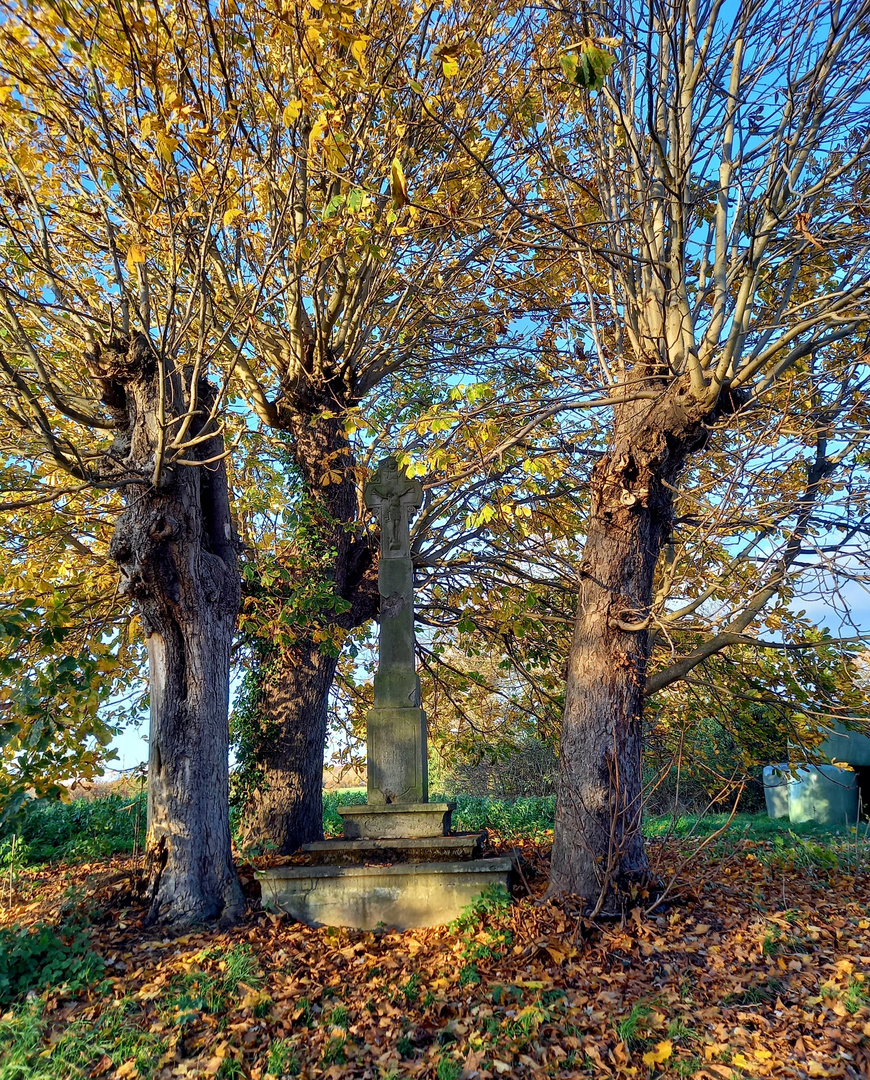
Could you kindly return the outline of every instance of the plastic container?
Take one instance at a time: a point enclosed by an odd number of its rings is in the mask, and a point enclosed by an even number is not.
[[[856,824],[858,814],[858,792],[857,777],[854,772],[830,765],[806,765],[794,769],[795,778],[788,784],[789,813],[790,821],[794,824],[810,821],[826,825]]]
[[[766,806],[769,818],[776,819],[789,817],[789,764],[767,765],[763,770],[763,782]]]
[[[870,736],[854,731],[848,731],[841,725],[836,725],[819,748],[820,752],[832,761],[844,762],[854,767],[870,767]]]

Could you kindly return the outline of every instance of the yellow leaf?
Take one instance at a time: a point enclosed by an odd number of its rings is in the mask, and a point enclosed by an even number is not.
[[[643,1063],[648,1066],[662,1063],[672,1056],[672,1043],[669,1039],[658,1043],[654,1049],[644,1054],[642,1058]]]
[[[126,258],[126,266],[131,273],[135,273],[135,265],[146,262],[146,255],[144,250],[138,243],[132,243],[129,249]]]
[[[452,78],[459,73],[459,65],[456,59],[446,57],[442,59],[442,69],[444,77],[448,79]]]
[[[301,114],[303,103],[300,99],[295,99],[290,101],[285,105],[282,115],[283,122],[286,127],[291,127]]]
[[[367,65],[365,57],[366,46],[370,36],[364,35],[355,40],[351,46],[351,53],[362,71],[365,75],[367,70]]]
[[[156,137],[158,157],[166,163],[171,163],[174,151],[177,149],[179,144],[177,139],[167,133],[158,131]]]
[[[309,152],[313,152],[316,144],[322,137],[326,131],[328,126],[328,122],[324,114],[321,114],[315,122],[311,129],[309,136]]]
[[[822,1064],[814,1060],[810,1060],[807,1065],[807,1072],[810,1077],[826,1077],[830,1075],[827,1069]]]
[[[400,208],[408,202],[407,183],[402,165],[398,158],[394,157],[391,166],[391,173],[390,178],[393,201],[396,208]]]
[[[732,1063],[743,1069],[749,1069],[753,1067],[752,1064],[743,1054],[738,1053],[733,1056]]]
[[[224,227],[228,227],[232,225],[235,220],[245,212],[242,209],[236,208],[228,209],[223,216],[223,223]]]
[[[120,1066],[114,1074],[120,1080],[127,1078],[138,1077],[139,1073],[135,1057],[131,1058]]]

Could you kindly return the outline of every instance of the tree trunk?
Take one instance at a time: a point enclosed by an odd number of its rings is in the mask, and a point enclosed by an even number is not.
[[[328,702],[338,662],[333,641],[308,639],[285,645],[270,639],[270,627],[264,627],[263,660],[253,707],[244,722],[253,728],[243,768],[249,773],[244,785],[250,792],[243,814],[247,842],[289,855],[302,844],[322,838],[322,785]],[[290,451],[301,474],[306,498],[316,510],[308,527],[309,539],[316,537],[316,549],[306,570],[306,585],[318,574],[337,603],[310,614],[310,620],[320,622],[326,639],[339,637],[377,616],[379,604],[376,549],[360,523],[357,472],[348,438],[344,430],[345,389],[337,381],[318,388],[305,383],[304,392],[288,389],[279,411],[279,425],[291,435]]]
[[[581,566],[578,611],[569,661],[560,755],[560,766],[550,890],[581,895],[596,914],[621,912],[650,881],[650,869],[641,831],[643,793],[641,755],[644,690],[650,648],[648,626],[656,561],[671,527],[673,491],[689,451],[698,443],[700,424],[685,386],[669,388],[651,408],[648,402],[617,406],[610,451],[598,464],[592,481],[590,521]]]
[[[126,468],[156,482],[127,486],[126,509],[118,521],[109,551],[122,573],[122,591],[134,600],[142,620],[149,655],[151,703],[148,780],[148,821],[145,874],[151,919],[183,925],[214,917],[230,921],[243,911],[244,901],[232,863],[228,803],[228,694],[231,645],[240,601],[240,582],[220,436],[209,437],[183,453],[187,459],[210,462],[199,466],[174,464],[155,478],[155,463],[162,422],[183,416],[191,396],[183,375],[167,361],[162,396],[156,358],[146,338],[140,337],[128,346],[124,342],[104,351],[99,366],[112,381],[130,419],[123,446]],[[198,408],[206,409],[213,391],[203,379],[197,386]]]
[[[252,794],[246,815],[246,839],[286,854],[296,850],[303,844],[323,838],[322,772],[327,730],[328,700],[339,658],[324,653],[316,643],[306,642],[283,650],[270,660],[265,661],[260,672],[258,710],[262,719],[262,740],[256,755],[256,766],[262,775]]]

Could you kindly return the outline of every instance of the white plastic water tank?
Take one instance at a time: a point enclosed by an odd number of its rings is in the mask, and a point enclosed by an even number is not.
[[[789,816],[792,823],[812,821],[822,824],[831,825],[855,824],[858,816],[858,790],[856,773],[833,765],[804,765],[794,770],[795,779],[788,784]]]
[[[774,819],[785,818],[789,816],[789,767],[787,763],[766,766],[763,770],[763,783],[765,795],[766,806],[769,818]]]

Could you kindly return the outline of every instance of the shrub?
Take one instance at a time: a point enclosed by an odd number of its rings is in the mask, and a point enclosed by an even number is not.
[[[48,988],[63,987],[66,992],[74,993],[97,982],[104,974],[105,964],[101,957],[89,950],[89,935],[80,927],[62,927],[58,929],[43,923],[29,928],[16,926],[0,928],[0,1006],[8,1005],[23,998],[31,991],[38,993]]]
[[[455,800],[456,806],[453,816],[453,824],[457,831],[477,831],[485,827],[506,835],[533,836],[554,828],[555,796],[528,797],[513,799],[499,799],[487,797],[459,797]]]
[[[437,785],[452,797],[459,795],[494,797],[500,799],[514,799],[520,797],[555,795],[558,770],[558,759],[552,742],[527,736],[516,742],[501,741],[497,748],[485,751],[473,760],[466,757],[451,761],[434,755],[429,767],[434,767]]]
[[[145,831],[147,795],[143,791],[131,797],[114,794],[95,799],[80,798],[68,803],[46,800],[33,800],[22,809],[15,827],[15,862],[17,866],[34,865],[57,860],[75,861],[133,852],[138,835],[140,845]],[[12,860],[13,830],[8,825],[0,834],[0,866],[9,866]]]

